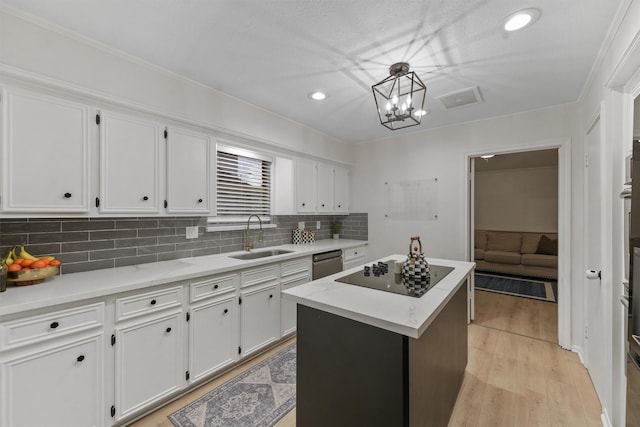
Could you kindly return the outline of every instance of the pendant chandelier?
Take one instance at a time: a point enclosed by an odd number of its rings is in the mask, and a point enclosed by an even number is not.
[[[419,125],[425,112],[424,105],[426,94],[426,86],[415,73],[409,70],[409,63],[400,62],[392,65],[389,69],[390,76],[378,83],[372,86],[374,96],[381,125],[393,130]]]

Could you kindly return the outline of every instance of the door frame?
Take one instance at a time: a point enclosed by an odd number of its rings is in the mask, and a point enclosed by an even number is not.
[[[570,222],[571,216],[571,138],[556,138],[544,140],[533,141],[524,146],[518,146],[504,147],[495,149],[487,148],[467,152],[465,156],[465,169],[467,173],[467,182],[465,199],[467,232],[467,255],[470,262],[474,261],[474,193],[473,189],[474,171],[472,165],[472,158],[487,154],[504,154],[551,149],[558,149],[558,283],[566,283],[568,286],[558,286],[558,344],[565,349],[571,349],[571,250],[571,226]]]

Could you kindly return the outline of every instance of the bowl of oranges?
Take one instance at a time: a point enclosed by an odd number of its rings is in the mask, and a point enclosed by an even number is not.
[[[19,285],[25,285],[41,283],[47,278],[58,274],[60,270],[60,264],[62,263],[53,256],[36,257],[27,252],[23,245],[18,249],[13,246],[1,261],[7,272],[7,281]]]

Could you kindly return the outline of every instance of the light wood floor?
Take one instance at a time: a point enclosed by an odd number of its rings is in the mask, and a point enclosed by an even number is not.
[[[474,324],[556,343],[558,342],[557,310],[559,306],[554,303],[527,298],[517,297],[491,292],[481,291],[475,291],[475,317]]]
[[[531,427],[554,426],[581,427],[600,426],[600,405],[589,376],[575,353],[561,349],[555,342],[558,333],[546,331],[546,327],[530,328],[510,325],[521,321],[505,319],[535,319],[534,308],[539,305],[526,302],[555,305],[516,297],[506,297],[524,301],[510,301],[498,298],[497,313],[489,314],[484,304],[491,304],[495,294],[477,291],[476,296],[476,319],[480,318],[482,325],[475,322],[469,326],[469,356],[464,381],[448,427]],[[199,389],[149,415],[133,425],[137,427],[148,426],[172,426],[167,416],[192,401],[289,344],[290,340],[259,357],[237,368]],[[277,427],[295,427],[295,409],[278,423]],[[523,336],[535,330],[539,333],[538,338]],[[527,316],[520,316],[517,309],[528,311]],[[547,321],[536,320],[543,327]],[[513,332],[497,329],[497,325]],[[503,309],[511,314],[502,313]]]

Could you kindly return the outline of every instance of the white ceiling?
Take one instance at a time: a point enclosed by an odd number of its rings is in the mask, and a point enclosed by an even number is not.
[[[4,3],[45,19],[261,107],[320,130],[346,142],[362,141],[577,101],[586,82],[621,0],[348,0],[0,0]],[[398,131],[390,131],[379,124],[370,86],[387,77],[390,64],[406,60],[428,86],[426,106],[430,111],[421,125]],[[445,94],[477,85],[485,102],[447,111],[436,98]],[[503,30],[504,18],[519,9],[538,7],[542,15],[534,25],[518,32],[508,33]],[[313,90],[324,90],[329,97],[319,104],[306,96]]]

